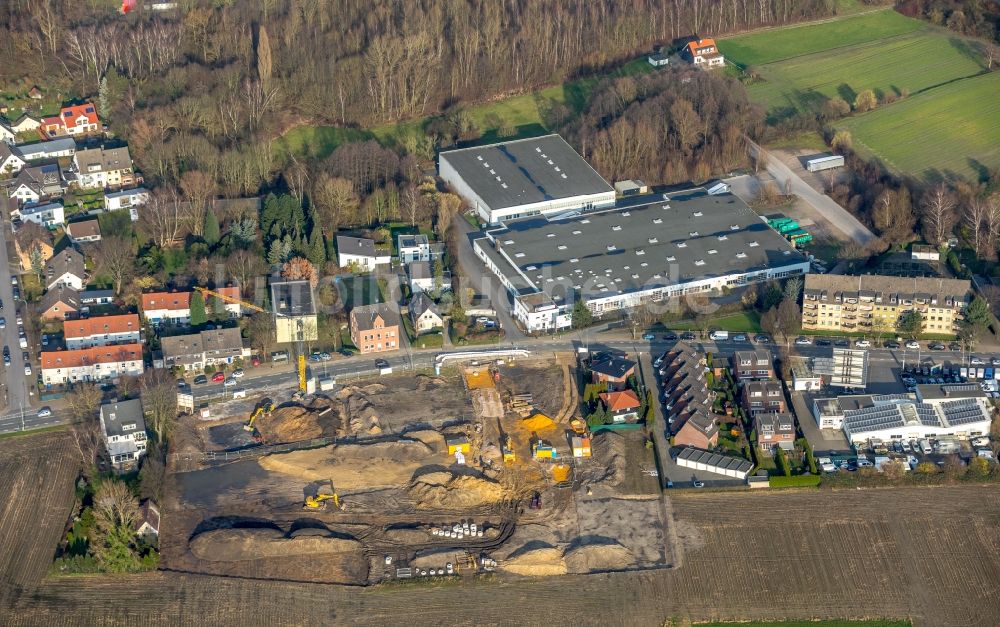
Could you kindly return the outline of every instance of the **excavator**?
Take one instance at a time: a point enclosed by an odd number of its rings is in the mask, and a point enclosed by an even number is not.
[[[254,311],[267,314],[275,317],[284,315],[267,310],[252,303],[226,295],[199,285],[193,288],[201,293],[206,298],[214,297],[226,302],[237,304],[244,308]],[[297,320],[297,330],[300,338],[297,344],[297,358],[298,380],[299,391],[304,393],[307,388],[307,369],[305,351],[301,338],[303,334],[303,321]]]
[[[270,400],[266,400],[259,404],[254,410],[248,422],[243,427],[245,431],[252,432],[255,430],[254,424],[258,418],[265,414],[270,414],[274,409],[274,404]]]
[[[337,509],[343,509],[339,496],[335,491],[332,479],[329,480],[330,488],[330,493],[326,494],[321,494],[307,496],[304,501],[303,509],[314,511],[325,510],[327,506],[326,501],[332,501],[333,506]]]

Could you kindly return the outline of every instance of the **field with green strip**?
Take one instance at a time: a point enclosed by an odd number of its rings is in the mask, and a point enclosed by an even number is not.
[[[748,90],[752,98],[771,109],[790,107],[802,111],[819,110],[828,99],[839,96],[851,104],[859,91],[871,89],[898,97],[905,91],[911,94],[954,80],[979,74],[983,69],[963,40],[926,32],[918,32],[883,40],[796,57],[758,67],[758,71],[763,80],[749,86]]]
[[[919,30],[924,27],[921,22],[905,17],[891,10],[886,10],[812,25],[794,26],[748,34],[718,41],[719,49],[729,61],[745,66],[756,66],[807,54],[838,48],[850,47],[857,44],[885,39]]]
[[[940,87],[864,115],[844,120],[837,126],[851,130],[856,148],[880,158],[891,168],[931,181],[954,174],[977,181],[986,168],[1000,167],[1000,74],[996,72]]]

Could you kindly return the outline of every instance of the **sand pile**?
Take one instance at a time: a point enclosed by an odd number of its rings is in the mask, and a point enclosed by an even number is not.
[[[534,415],[521,421],[521,427],[529,432],[537,433],[541,433],[555,428],[555,423],[552,419],[545,415],[540,413]]]
[[[560,549],[553,547],[546,547],[525,551],[502,562],[500,566],[503,570],[516,574],[528,576],[550,576],[563,575],[567,573],[567,564]]]
[[[323,431],[317,420],[316,414],[301,406],[290,406],[277,409],[269,416],[263,415],[257,420],[255,425],[268,443],[274,443],[291,442],[322,437]]]
[[[407,492],[418,508],[432,508],[458,509],[483,505],[500,501],[503,497],[503,490],[500,484],[482,477],[465,475],[457,476],[443,471],[423,475],[414,480]]]
[[[579,546],[566,552],[564,556],[566,568],[572,573],[582,573],[621,570],[631,567],[635,564],[635,559],[630,550],[616,542],[610,542],[606,544],[588,544]]]
[[[569,478],[571,470],[571,466],[564,464],[557,464],[552,467],[552,478],[554,482],[559,483],[566,482]]]
[[[298,535],[288,539],[279,530],[264,528],[242,528],[240,529],[219,529],[201,533],[190,541],[190,548],[193,554],[200,559],[211,561],[236,561],[267,558],[353,552],[361,550],[361,543],[356,540],[329,536],[314,536]]]
[[[419,441],[403,438],[397,441],[333,446],[269,455],[258,460],[258,464],[267,471],[283,473],[307,481],[323,481],[331,479],[339,492],[379,487],[408,485],[413,474],[433,452],[433,448]]]

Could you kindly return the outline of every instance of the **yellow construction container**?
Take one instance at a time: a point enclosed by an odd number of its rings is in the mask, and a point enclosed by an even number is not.
[[[468,437],[464,435],[453,435],[451,436],[445,436],[445,441],[449,456],[453,456],[456,452],[460,452],[463,454],[469,454],[471,449],[470,443]]]
[[[562,483],[568,481],[571,469],[570,465],[562,464],[558,464],[552,467],[552,479],[557,483]]]
[[[535,459],[555,459],[558,455],[556,449],[551,445],[539,442],[533,446],[533,455]]]

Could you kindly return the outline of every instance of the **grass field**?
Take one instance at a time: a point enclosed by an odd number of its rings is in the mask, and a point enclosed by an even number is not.
[[[759,314],[753,311],[749,311],[719,317],[710,320],[708,324],[708,328],[735,332],[751,333],[760,331]],[[694,322],[686,322],[668,323],[666,325],[669,329],[681,330],[687,330],[699,328],[699,325]]]
[[[810,621],[756,621],[735,623],[729,622],[696,623],[697,627],[732,627],[737,625],[741,627],[911,627],[912,623],[908,620],[886,620],[876,619],[874,620],[832,620]]]
[[[1000,73],[992,73],[941,87],[867,114],[842,121],[838,126],[850,130],[854,138],[855,147],[877,157],[894,170],[911,174],[926,181],[962,176],[977,180],[985,173],[984,169],[1000,166]]]
[[[719,48],[728,60],[743,66],[756,66],[807,54],[879,40],[923,29],[922,22],[905,17],[890,9],[818,24],[795,26],[749,34],[718,41]]]
[[[859,91],[870,89],[899,97],[905,91],[912,95],[929,88],[980,73],[983,68],[964,40],[923,31],[894,38],[792,58],[759,67],[759,73],[764,80],[749,86],[748,90],[752,98],[771,109],[790,107],[800,111],[819,110],[828,99],[839,96],[851,104]]]

